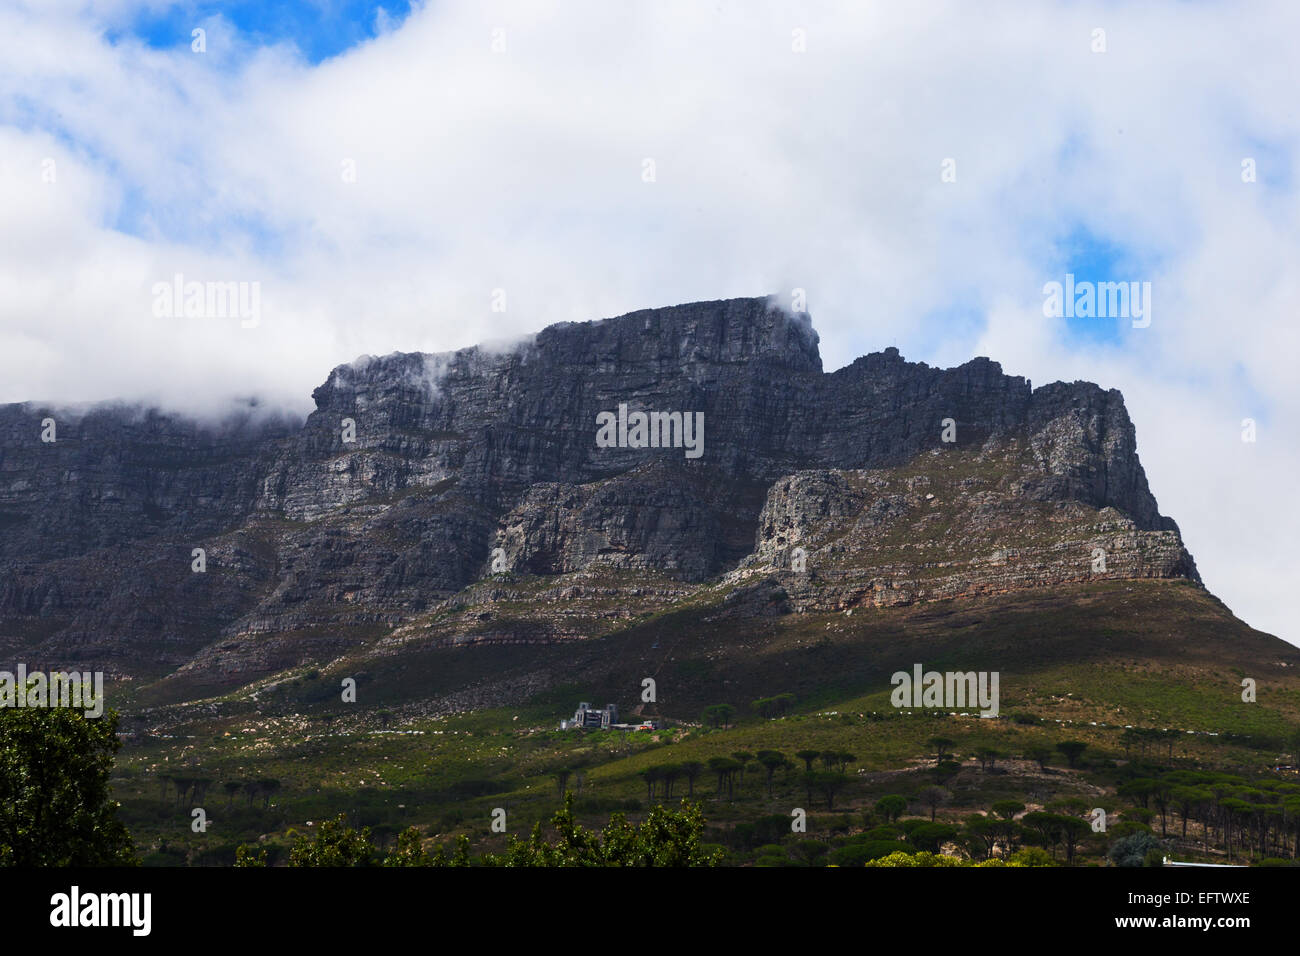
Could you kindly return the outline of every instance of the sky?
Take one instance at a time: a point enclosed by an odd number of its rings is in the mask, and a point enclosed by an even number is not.
[[[1290,605],[1300,521],[1291,502],[1300,455],[1285,426],[1300,417],[1297,158],[1300,118],[1293,50],[1300,10],[1294,2],[1004,3],[620,2],[172,3],[155,0],[0,0],[0,402],[128,399],[204,416],[249,398],[304,414],[329,369],[365,354],[445,350],[524,337],[547,325],[696,300],[804,292],[828,371],[893,344],[910,360],[951,367],[983,354],[1036,384],[1084,379],[1122,390],[1137,430],[1139,453],[1162,511],[1176,519],[1208,587],[1247,623],[1300,644]],[[1132,281],[1151,291],[1146,319],[1045,315],[1046,284]],[[169,292],[180,283],[242,283],[244,313],[191,315]]]

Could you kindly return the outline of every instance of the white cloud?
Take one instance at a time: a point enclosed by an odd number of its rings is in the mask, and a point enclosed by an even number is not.
[[[1286,427],[1300,409],[1297,329],[1296,86],[1291,47],[1300,11],[1284,1],[1239,9],[1185,4],[779,4],[431,4],[367,43],[314,67],[287,44],[256,50],[220,18],[207,21],[207,54],[104,40],[138,3],[11,5],[0,20],[0,400],[142,398],[193,411],[253,392],[300,410],[333,365],[395,349],[434,351],[526,335],[554,321],[597,318],[680,301],[806,289],[828,369],[893,343],[909,358],[950,365],[984,353],[1037,383],[1081,377],[1124,390],[1161,509],[1178,519],[1209,586],[1248,622],[1298,641],[1287,606],[1300,520],[1284,501],[1300,462]],[[1135,253],[1155,288],[1152,328],[1124,331],[1120,347],[1066,341],[1040,308],[1052,242],[1076,224]],[[158,320],[150,313],[150,286],[179,272],[200,280],[261,282],[262,323],[246,330],[235,319]],[[1240,418],[1261,421],[1257,445],[1239,442]],[[1241,183],[1242,157],[1258,158],[1260,183]],[[1093,28],[1106,29],[1107,53],[1090,52]],[[956,159],[957,182],[940,182],[940,162]],[[806,30],[807,53],[792,53],[793,29]],[[496,288],[507,291],[507,312],[490,311]],[[41,182],[44,159],[55,160],[56,183]],[[492,53],[493,29],[504,30],[506,52]],[[655,160],[656,182],[642,181],[644,159]]]

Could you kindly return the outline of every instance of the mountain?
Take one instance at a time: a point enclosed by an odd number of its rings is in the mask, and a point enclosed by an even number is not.
[[[891,348],[826,374],[808,316],[788,314],[764,298],[746,298],[651,309],[601,321],[557,324],[512,347],[366,357],[334,369],[313,394],[317,409],[302,422],[248,412],[213,425],[124,404],[69,410],[32,403],[0,406],[0,653],[34,667],[102,668],[152,700],[175,700],[232,689],[297,667],[346,658],[374,663],[435,648],[554,645],[615,634],[642,620],[693,608],[739,620],[904,607],[1139,580],[1173,582],[1204,592],[1174,520],[1161,515],[1138,458],[1135,432],[1119,392],[1081,381],[1038,387],[983,357],[949,370],[908,362]],[[637,412],[680,414],[653,422],[669,447],[638,447]]]

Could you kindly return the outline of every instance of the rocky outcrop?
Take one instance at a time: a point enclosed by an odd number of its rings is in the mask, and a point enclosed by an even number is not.
[[[1172,525],[1168,530],[1147,530],[1111,505],[1094,506],[1087,495],[1091,485],[1071,484],[1068,476],[1044,476],[1040,442],[1036,434],[1028,441],[991,439],[978,450],[933,451],[898,469],[800,472],[774,482],[761,512],[755,549],[724,582],[760,594],[778,591],[789,611],[836,611],[861,607],[886,606],[1117,578],[1183,578],[1200,581],[1194,562]]]
[[[1137,456],[1134,430],[1119,393],[1081,382],[1034,388],[984,357],[946,371],[906,361],[892,348],[824,374],[811,323],[762,299],[739,299],[648,310],[597,322],[560,324],[510,347],[368,357],[335,369],[314,393],[316,409],[303,423],[248,410],[218,423],[198,423],[158,412],[110,405],[75,412],[31,404],[0,407],[0,647],[25,659],[95,663],[133,675],[183,671],[231,681],[370,640],[428,630],[440,640],[557,640],[588,636],[633,613],[648,613],[710,581],[743,590],[775,575],[786,598],[760,602],[765,610],[841,608],[1088,579],[1096,547],[1107,552],[1107,575],[1196,577],[1173,522],[1160,515]],[[696,456],[682,439],[674,414],[703,416],[703,444]],[[544,589],[481,588],[501,576],[552,580]],[[797,543],[807,549],[810,571],[791,578],[786,553]],[[667,413],[651,439],[637,429],[636,413]],[[596,437],[602,412],[620,420],[609,443]],[[192,570],[194,548],[205,550],[206,571]],[[56,422],[55,441],[41,441],[46,419]],[[500,616],[492,608],[512,601],[525,607]]]

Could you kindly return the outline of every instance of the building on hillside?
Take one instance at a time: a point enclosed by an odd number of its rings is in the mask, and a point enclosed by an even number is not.
[[[607,730],[612,728],[618,721],[618,712],[617,705],[610,703],[603,709],[592,708],[590,702],[580,702],[572,720],[562,721],[561,729],[598,729]]]
[[[660,718],[638,718],[632,723],[620,723],[617,705],[610,703],[602,709],[593,708],[589,702],[580,702],[573,718],[560,721],[560,730],[581,729],[591,729],[629,731],[651,731],[661,729],[663,722]]]

